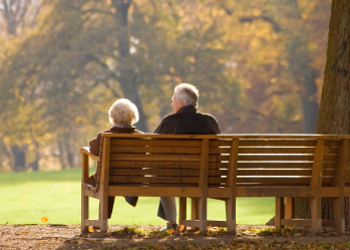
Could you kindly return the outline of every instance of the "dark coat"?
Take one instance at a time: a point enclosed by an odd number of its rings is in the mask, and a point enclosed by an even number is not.
[[[196,108],[191,105],[182,107],[177,113],[165,116],[154,132],[154,133],[167,134],[220,134],[221,132],[219,125],[216,119],[211,115],[198,112]]]
[[[103,132],[122,133],[143,133],[140,131],[135,129],[135,127],[120,127],[114,126],[107,130],[106,130],[97,134],[97,136],[89,142],[90,152],[95,155],[98,156],[99,154],[99,150],[102,134]]]

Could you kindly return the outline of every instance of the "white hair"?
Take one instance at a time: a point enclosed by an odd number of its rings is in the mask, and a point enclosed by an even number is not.
[[[114,125],[130,126],[135,123],[139,120],[139,114],[136,105],[129,100],[125,98],[121,98],[114,102],[112,106],[110,107],[109,112],[109,121]]]
[[[182,83],[178,85],[174,88],[174,89],[177,99],[182,99],[183,101],[183,105],[185,106],[192,105],[196,107],[198,106],[199,92],[197,88],[191,84],[186,83]]]

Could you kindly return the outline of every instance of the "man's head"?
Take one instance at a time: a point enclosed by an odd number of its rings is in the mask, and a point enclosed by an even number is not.
[[[139,120],[139,114],[136,105],[129,100],[124,98],[121,98],[114,102],[112,106],[110,107],[109,112],[109,120],[113,125],[126,126],[130,126],[135,123]]]
[[[175,113],[177,113],[179,109],[180,109],[185,106],[192,105],[197,108],[198,105],[199,93],[198,89],[194,86],[190,84],[186,83],[182,83],[178,85],[177,85],[174,90],[174,94],[172,98],[172,104],[174,112]]]

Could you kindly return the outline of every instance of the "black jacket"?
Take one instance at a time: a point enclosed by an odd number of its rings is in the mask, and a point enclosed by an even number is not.
[[[154,133],[167,134],[220,134],[221,132],[219,125],[216,119],[212,115],[208,114],[199,113],[195,107],[191,105],[183,107],[176,113],[165,116],[154,132]]]

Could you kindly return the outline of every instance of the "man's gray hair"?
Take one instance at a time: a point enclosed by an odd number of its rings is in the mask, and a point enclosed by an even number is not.
[[[198,106],[199,92],[197,88],[191,84],[185,83],[180,83],[182,84],[177,85],[174,89],[177,99],[182,99],[183,101],[183,105],[185,106],[192,105],[197,108]]]

